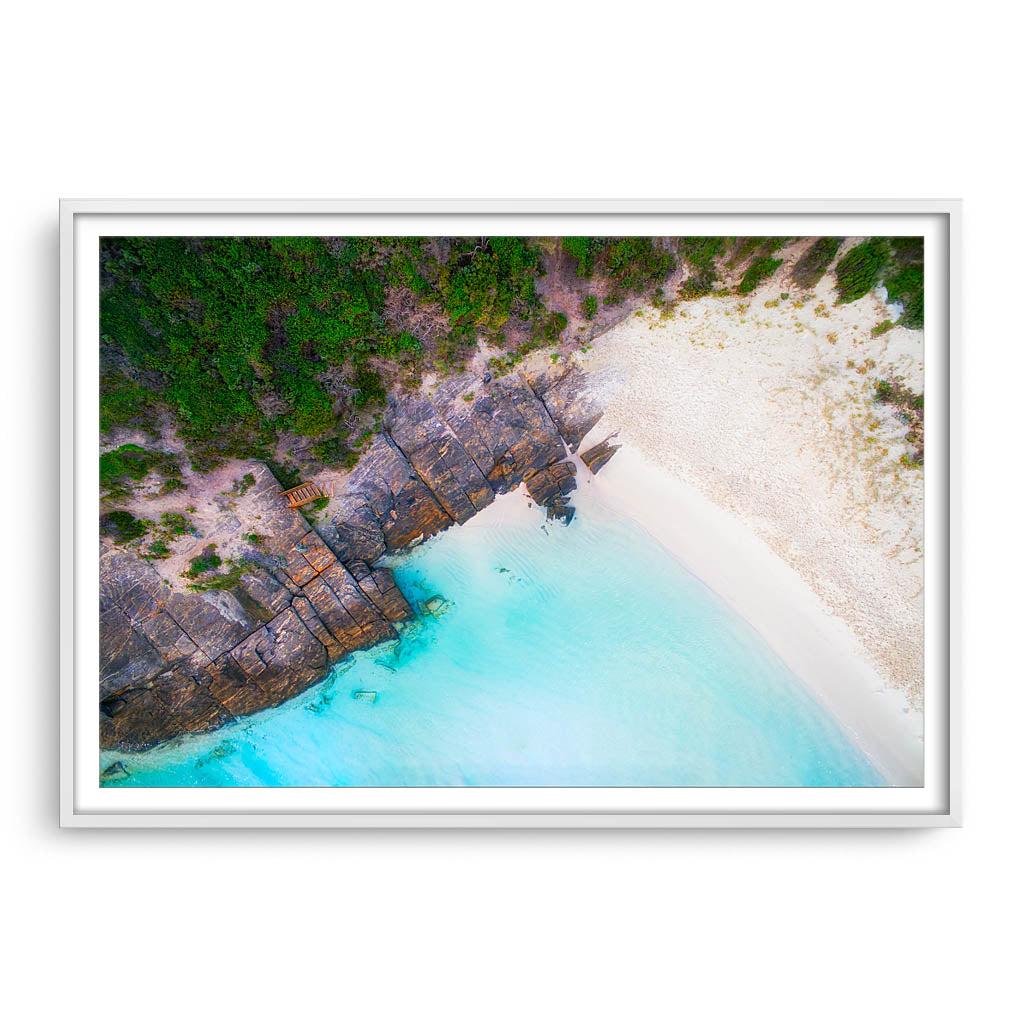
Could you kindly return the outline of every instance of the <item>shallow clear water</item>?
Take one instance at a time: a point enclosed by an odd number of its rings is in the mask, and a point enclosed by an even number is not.
[[[441,595],[448,607],[405,628],[399,641],[357,655],[337,667],[329,679],[284,705],[209,735],[178,740],[140,755],[102,754],[101,768],[119,759],[132,774],[121,785],[166,786],[873,786],[885,783],[860,751],[759,636],[636,524],[580,513],[572,524],[470,525],[446,532],[394,563],[395,576],[413,604]]]

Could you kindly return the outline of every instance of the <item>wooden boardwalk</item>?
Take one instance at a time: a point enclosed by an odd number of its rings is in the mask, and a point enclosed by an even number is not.
[[[314,482],[304,482],[297,486],[284,491],[282,495],[287,501],[289,508],[296,509],[317,499],[327,497]]]

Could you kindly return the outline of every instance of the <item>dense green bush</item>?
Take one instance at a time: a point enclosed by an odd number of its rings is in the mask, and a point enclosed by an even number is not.
[[[886,288],[889,302],[897,301],[904,306],[898,324],[913,329],[921,329],[924,324],[924,264],[923,237],[895,237],[888,239],[894,258],[882,282]]]
[[[446,310],[453,326],[475,326],[492,331],[498,331],[514,310],[529,315],[539,304],[535,291],[535,278],[540,265],[540,250],[527,243],[527,239],[512,237],[495,237],[480,240],[460,239],[453,244],[448,261],[439,271],[438,286]]]
[[[180,482],[178,478],[180,468],[177,457],[169,453],[150,450],[129,442],[101,455],[99,462],[100,489],[109,497],[122,497],[130,491],[131,485],[144,479],[151,471],[166,477],[163,491],[174,489]]]
[[[740,290],[749,291],[776,269],[783,238],[688,237],[667,242],[656,237],[578,237],[544,240],[514,237],[374,238],[268,237],[104,237],[100,251],[100,430],[141,429],[157,437],[169,424],[183,441],[193,469],[205,473],[227,457],[272,459],[289,433],[307,436],[311,457],[333,465],[354,465],[360,445],[347,442],[379,416],[391,386],[418,387],[428,367],[445,374],[462,370],[481,339],[506,351],[494,364],[506,372],[533,349],[559,340],[567,327],[565,314],[546,308],[537,289],[545,253],[558,259],[559,245],[582,277],[595,279],[581,298],[584,318],[593,320],[601,302],[613,307],[642,294],[671,307],[659,291],[680,259],[690,270],[678,293],[686,298],[714,292],[719,260],[748,265]],[[904,305],[900,324],[918,327],[923,320],[923,257],[918,239],[871,240],[841,261],[844,302],[883,280],[891,297]],[[151,471],[162,476],[164,492],[183,487],[177,456],[124,445],[101,459],[101,480],[108,499],[124,496]],[[813,248],[815,273],[834,257],[836,239],[820,239]]]
[[[715,258],[722,251],[725,241],[724,237],[695,236],[681,238],[678,242],[679,251],[684,260],[694,269],[694,273],[684,281],[680,289],[680,296],[686,299],[692,299],[713,293],[717,272]]]
[[[352,400],[356,408],[361,408],[371,405],[384,406],[387,395],[383,379],[379,373],[366,365],[360,365],[354,375],[348,383],[357,390]]]
[[[100,519],[100,534],[121,542],[124,542],[144,536],[151,524],[145,520],[138,520],[129,512],[125,510],[113,510],[103,514]]]
[[[595,257],[601,250],[606,242],[606,239],[598,237],[584,237],[563,237],[561,241],[563,250],[576,261],[576,273],[583,278],[589,278],[593,275]]]
[[[553,312],[549,314],[544,323],[543,330],[543,336],[545,341],[552,343],[557,342],[568,323],[567,317],[562,312]]]
[[[836,269],[837,287],[840,303],[846,303],[856,300],[871,291],[879,282],[882,272],[890,257],[890,250],[886,239],[876,237],[868,240],[852,248],[839,262]]]
[[[638,295],[660,282],[676,268],[673,255],[648,237],[611,238],[599,254],[599,262],[601,269],[612,282],[614,295]]]
[[[181,574],[190,579],[194,579],[217,568],[222,564],[222,560],[215,550],[215,545],[211,544],[205,547],[200,555],[193,557],[190,562],[190,568]]]
[[[302,475],[300,470],[289,463],[280,463],[269,458],[266,463],[271,472],[285,490],[298,486],[302,481]]]

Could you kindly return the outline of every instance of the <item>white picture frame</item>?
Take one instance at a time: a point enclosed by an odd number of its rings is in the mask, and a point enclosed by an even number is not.
[[[962,821],[960,629],[960,441],[959,434],[961,203],[957,200],[271,200],[167,200],[67,199],[60,203],[60,823],[62,827],[205,828],[900,828],[960,825]],[[352,224],[387,221],[393,235],[412,222],[424,225],[502,218],[511,234],[559,234],[556,223],[616,222],[623,230],[592,233],[711,234],[716,223],[748,226],[726,234],[816,234],[827,224],[860,225],[835,234],[872,234],[875,222],[921,223],[928,241],[926,363],[928,377],[930,458],[926,481],[926,784],[915,790],[892,790],[884,802],[876,790],[852,791],[837,805],[834,791],[722,790],[516,790],[514,798],[502,790],[262,790],[174,791],[175,800],[160,799],[166,791],[137,790],[129,800],[123,790],[100,789],[95,772],[96,739],[87,722],[94,692],[97,621],[88,609],[89,561],[95,561],[95,515],[88,515],[97,431],[85,418],[96,376],[87,352],[97,336],[88,319],[98,291],[93,244],[100,234],[161,233],[152,226],[158,221],[168,234],[354,234]]]

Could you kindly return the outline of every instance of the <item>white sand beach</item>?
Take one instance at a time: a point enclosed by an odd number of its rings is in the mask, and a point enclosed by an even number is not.
[[[873,401],[873,379],[895,374],[919,391],[923,381],[923,333],[898,327],[874,338],[870,328],[897,315],[878,293],[835,307],[834,277],[826,274],[812,295],[788,295],[788,270],[807,243],[800,241],[782,252],[787,262],[772,281],[750,296],[710,297],[680,304],[667,314],[647,310],[599,337],[579,361],[588,372],[607,371],[625,381],[581,450],[616,431],[623,447],[596,478],[581,469],[580,500],[589,492],[600,505],[635,518],[753,625],[839,720],[893,785],[919,785],[923,771],[923,472],[899,462],[909,448],[903,438],[907,429],[891,408]]]

